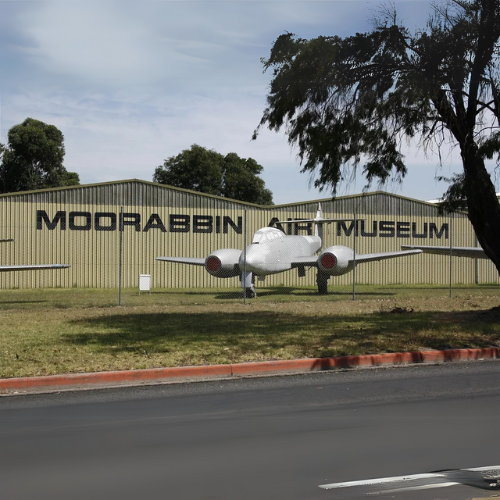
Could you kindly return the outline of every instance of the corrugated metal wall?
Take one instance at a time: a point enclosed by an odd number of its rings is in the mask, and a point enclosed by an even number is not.
[[[0,238],[15,238],[15,242],[0,244],[0,263],[7,264],[68,263],[72,268],[62,271],[0,273],[0,286],[4,288],[55,287],[118,287],[120,235],[119,226],[121,206],[125,212],[123,234],[123,287],[138,287],[139,274],[151,274],[153,287],[237,287],[239,278],[222,279],[212,278],[203,268],[155,261],[155,257],[162,255],[204,257],[217,248],[243,248],[245,243],[250,244],[253,233],[261,227],[268,225],[274,217],[279,220],[311,218],[316,215],[318,201],[265,208],[136,180],[0,196]],[[449,217],[439,216],[434,205],[380,192],[366,195],[342,197],[333,200],[321,200],[324,217],[334,218],[355,216],[359,219],[356,242],[358,254],[399,250],[402,244],[435,244],[450,246],[449,234],[454,246],[476,246],[474,232],[465,214],[455,214],[452,224]],[[449,282],[449,258],[441,256],[420,255],[360,265],[357,269],[357,283],[394,284],[430,283],[445,284]],[[454,258],[453,263],[453,279],[455,283],[498,282],[498,275],[491,262]],[[333,223],[326,226],[324,247],[337,244],[353,247],[354,231],[349,232],[351,222]],[[296,269],[266,278],[265,286],[315,285],[315,270],[309,270],[305,278],[298,278]],[[353,277],[349,275],[330,279],[330,284],[349,284]],[[293,233],[296,225],[283,224],[283,230]],[[307,234],[303,224],[298,234]],[[246,217],[248,234],[243,231]]]

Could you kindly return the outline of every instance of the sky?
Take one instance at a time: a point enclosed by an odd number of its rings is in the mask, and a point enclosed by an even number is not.
[[[156,167],[195,143],[225,155],[232,151],[244,158],[253,157],[264,169],[261,175],[276,204],[292,203],[330,197],[330,191],[320,192],[312,186],[310,175],[302,173],[296,150],[289,145],[284,130],[277,133],[262,129],[256,141],[250,140],[265,108],[271,74],[263,72],[262,57],[268,57],[273,42],[281,33],[290,32],[307,39],[323,35],[347,36],[372,29],[372,19],[381,4],[377,1],[295,0],[172,1],[84,0],[31,1],[0,0],[0,142],[6,144],[8,129],[30,117],[54,125],[64,133],[66,153],[64,164],[67,170],[79,173],[81,184],[96,183],[136,178],[151,181]],[[427,156],[414,145],[404,146],[409,173],[402,185],[391,182],[382,189],[401,195],[423,200],[438,198],[446,189],[446,183],[436,181],[437,174],[447,177],[460,170],[459,158],[453,150],[444,152],[443,167],[439,168],[437,156]],[[412,30],[425,26],[431,3],[425,0],[395,1],[401,20]],[[366,183],[359,175],[354,181],[340,186],[338,195],[361,193]]]

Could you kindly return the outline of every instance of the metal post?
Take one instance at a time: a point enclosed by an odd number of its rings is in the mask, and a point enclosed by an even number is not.
[[[480,284],[480,276],[479,259],[477,258],[475,258],[475,284],[478,285]],[[475,247],[478,247],[479,245],[477,237],[477,235],[475,235]]]
[[[241,284],[243,292],[244,304],[245,306],[247,302],[245,283],[246,281],[246,258],[247,236],[247,210],[245,207],[244,212],[244,242],[243,259],[244,257],[243,273],[241,276]]]
[[[449,272],[449,298],[452,298],[452,274],[453,270],[452,265],[452,245],[453,223],[453,213],[450,213],[450,224],[449,231],[450,251]]]
[[[123,254],[123,231],[124,227],[123,220],[124,215],[123,214],[123,206],[121,206],[120,212],[119,235],[120,233],[119,248],[119,298],[118,305],[121,306],[122,302],[122,276]]]
[[[353,245],[353,252],[354,256],[353,261],[353,282],[352,299],[354,302],[355,298],[355,293],[356,271],[356,240],[357,226],[356,213],[354,213],[353,222],[354,220],[354,225],[353,232],[354,230]]]

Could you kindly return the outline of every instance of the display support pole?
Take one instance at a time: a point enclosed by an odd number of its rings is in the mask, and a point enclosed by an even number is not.
[[[353,230],[354,234],[353,241],[353,268],[352,299],[354,302],[355,298],[355,294],[356,272],[356,242],[357,224],[356,213],[354,213],[353,222],[354,222],[354,226]]]
[[[123,254],[123,231],[124,227],[123,220],[124,215],[123,214],[123,206],[121,206],[120,211],[120,220],[119,227],[120,231],[119,232],[120,236],[119,243],[119,298],[118,305],[121,306],[122,302],[122,276]]]
[[[247,303],[246,290],[246,258],[247,236],[247,210],[245,207],[244,212],[244,240],[243,259],[244,257],[243,273],[241,277],[241,284],[243,293],[244,305],[248,304]]]
[[[480,283],[480,276],[479,259],[477,258],[475,258],[475,281],[476,285],[479,285]],[[477,237],[477,235],[474,235],[475,243],[475,247],[478,247],[479,245]]]
[[[452,298],[452,274],[453,270],[452,263],[452,245],[453,223],[453,213],[450,213],[450,221],[449,234],[450,250],[449,271],[449,298]]]

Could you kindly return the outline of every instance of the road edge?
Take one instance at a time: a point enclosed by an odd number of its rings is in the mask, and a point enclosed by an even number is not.
[[[308,372],[340,369],[412,364],[432,364],[448,362],[490,359],[500,359],[500,347],[456,349],[391,353],[323,358],[314,358],[253,362],[234,364],[193,366],[85,373],[0,379],[0,395],[25,394],[29,392],[51,392],[65,390],[73,390],[160,383],[184,380],[201,380],[279,374],[290,372]]]

